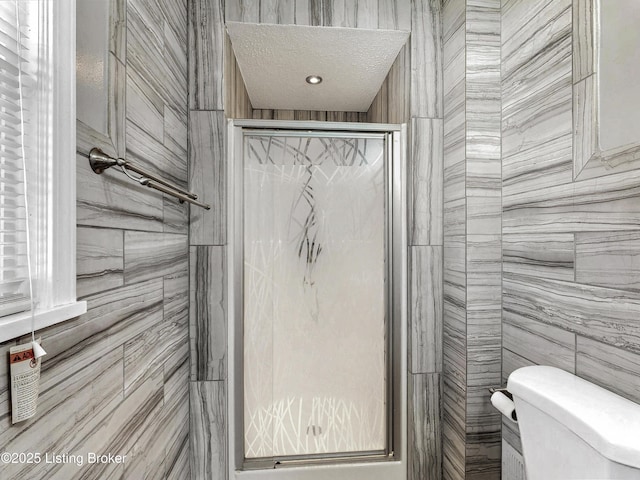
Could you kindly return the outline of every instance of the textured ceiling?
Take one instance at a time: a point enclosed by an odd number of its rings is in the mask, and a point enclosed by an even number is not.
[[[258,109],[272,109],[364,112],[368,110],[395,59],[408,37],[408,32],[391,30],[373,30],[346,28],[258,24],[227,22],[227,29],[253,108]],[[320,75],[324,81],[318,85],[308,85],[304,79],[310,75]]]

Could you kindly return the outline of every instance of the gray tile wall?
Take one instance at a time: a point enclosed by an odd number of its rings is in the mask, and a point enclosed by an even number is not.
[[[635,262],[638,233],[640,173],[636,170],[623,173],[611,172],[603,177],[574,181],[572,167],[572,82],[583,75],[580,59],[572,56],[572,21],[582,1],[560,0],[502,0],[502,48],[503,248],[503,377],[523,365],[538,364],[553,365],[592,381],[636,402],[640,402],[640,351],[638,317],[640,310],[637,276],[640,272]],[[503,428],[503,437],[519,449],[517,433]]]
[[[442,34],[441,1],[411,1],[411,43],[403,48],[368,113],[368,122],[408,123],[409,207],[410,306],[409,345],[409,479],[442,478],[442,436],[441,413],[443,292],[443,191]]]
[[[77,250],[78,296],[89,302],[86,315],[38,332],[48,353],[43,359],[38,414],[28,421],[11,426],[8,387],[8,349],[26,338],[18,339],[0,345],[0,451],[81,454],[89,452],[127,455],[125,464],[12,464],[0,463],[0,478],[69,479],[85,478],[116,479],[184,479],[190,477],[189,454],[188,209],[173,200],[132,183],[115,171],[98,176],[89,170],[86,152],[94,140],[80,133],[77,160]],[[114,0],[112,14],[116,26],[111,45],[111,59],[116,62],[115,88],[110,98],[115,126],[108,146],[179,184],[187,185],[187,9],[185,0]]]
[[[226,58],[228,70],[235,81],[233,95],[228,94],[225,77],[225,46],[229,41],[224,28],[224,2],[220,0],[188,1],[189,16],[189,185],[191,190],[199,189],[212,206],[210,211],[192,209],[190,221],[190,281],[189,326],[191,352],[190,389],[190,451],[191,479],[196,480],[203,478],[219,480],[228,478],[226,381],[227,377],[226,282],[225,264],[227,239],[226,224],[227,195],[226,182],[226,127],[225,106],[230,102],[241,103],[247,95],[233,59]]]
[[[445,0],[443,7],[444,116],[444,250],[443,441],[443,476],[448,479],[475,478],[500,478],[500,418],[489,402],[488,388],[501,383],[501,252],[502,246],[501,175],[500,0]]]
[[[409,249],[411,280],[410,284],[409,371],[409,480],[442,479],[442,398],[443,256],[443,80],[442,53],[442,9],[440,0],[418,0],[411,2],[410,88],[405,92],[410,98],[408,109],[410,118],[409,129],[410,148],[408,153],[409,171]],[[388,100],[393,101],[397,93],[390,87]]]
[[[443,2],[442,29],[443,35],[444,111],[444,186],[443,190],[444,242],[443,300],[444,304],[443,353],[443,479],[459,479],[465,477],[465,443],[467,370],[466,308],[467,304],[466,281],[466,168],[465,164],[466,132],[465,128],[466,114],[465,94],[466,90],[466,6],[464,0],[451,0]]]
[[[190,85],[191,91],[190,118],[190,185],[214,185],[210,193],[214,207],[211,212],[198,211],[191,218],[191,342],[196,351],[191,371],[192,439],[192,471],[219,479],[227,479],[226,450],[226,419],[214,412],[223,412],[221,391],[226,391],[226,348],[225,299],[221,289],[227,279],[219,260],[226,255],[224,163],[224,117],[292,120],[356,121],[408,123],[410,133],[411,211],[410,255],[412,264],[411,301],[411,333],[409,425],[410,480],[441,477],[441,363],[443,232],[442,200],[443,164],[443,130],[441,18],[440,0],[335,2],[331,0],[224,1],[216,0],[190,3],[190,32],[191,42]],[[233,21],[412,30],[412,41],[401,52],[368,113],[252,110],[232,54],[226,57],[226,78],[222,78],[223,59],[219,52],[201,52],[209,36],[217,47],[224,19]],[[220,95],[220,80],[224,86]]]

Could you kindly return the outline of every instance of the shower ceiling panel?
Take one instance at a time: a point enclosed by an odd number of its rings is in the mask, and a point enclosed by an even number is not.
[[[407,40],[409,33],[405,31],[261,24],[227,22],[227,29],[253,108],[258,109],[341,111],[366,112],[380,88],[400,50]],[[322,84],[310,85],[304,79],[310,75],[317,75],[323,78]]]

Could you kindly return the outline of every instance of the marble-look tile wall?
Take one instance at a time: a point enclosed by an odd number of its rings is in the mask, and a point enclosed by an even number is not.
[[[210,211],[192,211],[190,222],[190,285],[189,330],[191,348],[190,405],[191,479],[196,480],[204,478],[219,480],[228,479],[227,384],[227,303],[226,292],[227,198],[226,113],[233,118],[251,118],[252,110],[240,72],[230,47],[230,41],[224,27],[225,11],[224,0],[188,1],[189,17],[189,185],[191,189],[202,188],[213,207]]]
[[[640,308],[638,281],[640,271],[635,260],[638,234],[640,172],[635,170],[582,180],[573,181],[572,140],[572,84],[580,79],[579,59],[574,59],[572,41],[577,42],[576,13],[588,3],[583,0],[503,0],[502,5],[502,108],[503,258],[503,375],[505,379],[517,367],[534,364],[552,365],[576,374],[632,400],[640,403],[640,349],[638,319]],[[520,447],[516,429],[506,424],[502,436],[516,448]]]
[[[443,475],[445,479],[500,478],[500,416],[492,409],[487,388],[501,383],[501,148],[500,141],[501,95],[500,84],[500,0],[445,0],[443,7],[444,117],[444,240],[443,439]]]
[[[409,115],[408,189],[410,280],[409,289],[409,422],[409,465],[408,480],[442,479],[442,434],[441,413],[442,396],[443,258],[443,83],[442,56],[442,9],[440,0],[418,0],[412,2],[409,87],[404,89],[406,99],[398,98],[398,91],[391,82],[400,83],[393,71],[391,71],[388,97],[389,105],[398,104],[395,108],[389,108],[389,116],[393,118],[394,112],[404,107]],[[408,106],[404,106],[407,96],[409,100]]]
[[[189,457],[188,228],[188,208],[151,190],[144,190],[115,171],[96,176],[89,168],[86,152],[93,142],[79,131],[77,165],[77,295],[88,302],[87,314],[38,332],[48,353],[43,359],[38,413],[33,419],[11,426],[8,384],[8,349],[26,338],[0,344],[0,451],[84,455],[85,464],[67,463],[0,464],[0,478],[62,479],[96,478],[105,479],[184,479],[190,477]],[[141,163],[182,186],[187,184],[187,9],[185,0],[113,0],[112,21],[117,26],[111,42],[111,57],[117,77],[109,99],[114,122],[120,122],[109,141],[113,150]],[[87,453],[126,455],[124,463],[87,463]]]
[[[191,337],[194,359],[191,371],[191,406],[192,470],[193,478],[227,479],[227,426],[225,396],[226,386],[226,299],[223,294],[226,277],[222,261],[226,254],[224,162],[225,117],[267,119],[407,123],[411,132],[409,145],[411,178],[410,194],[411,228],[411,334],[409,427],[410,443],[410,480],[441,477],[441,435],[440,431],[441,371],[443,221],[442,212],[442,140],[443,130],[441,18],[440,0],[393,1],[361,0],[345,2],[330,0],[225,1],[212,0],[205,2],[190,2],[191,73],[190,136],[190,185],[214,185],[210,193],[214,207],[211,212],[191,212]],[[369,111],[365,113],[252,110],[241,77],[228,46],[226,60],[220,52],[202,52],[211,37],[215,49],[219,47],[225,20],[236,21],[344,27],[412,30],[411,44],[403,48]]]
[[[411,33],[410,45],[403,47],[369,110],[367,120],[373,122],[408,123],[409,227],[410,287],[409,296],[409,403],[408,407],[409,463],[408,479],[442,478],[442,428],[441,424],[443,292],[443,131],[442,12],[440,0],[411,1],[410,29]]]

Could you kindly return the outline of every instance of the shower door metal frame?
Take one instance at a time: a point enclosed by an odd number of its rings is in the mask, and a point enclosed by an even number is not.
[[[398,480],[406,478],[407,437],[406,422],[407,391],[406,378],[407,367],[406,356],[407,294],[406,157],[406,129],[404,125],[322,122],[295,122],[264,120],[230,120],[228,128],[227,176],[228,200],[227,212],[228,340],[229,375],[227,383],[229,475],[229,479],[285,479],[316,480],[319,471],[326,476],[328,467],[338,480],[343,469],[347,472],[344,478],[376,480]],[[387,447],[384,452],[361,452],[338,455],[325,454],[257,459],[246,459],[244,449],[243,304],[244,198],[244,154],[243,150],[245,134],[262,134],[286,136],[385,138],[386,200],[386,257],[388,261],[385,285],[387,292],[386,331],[389,335],[386,373]]]

